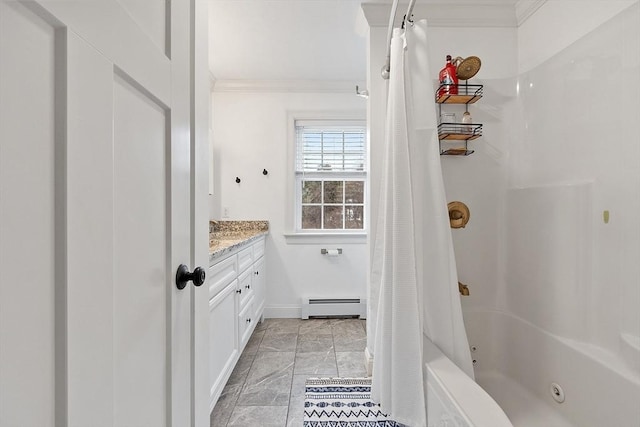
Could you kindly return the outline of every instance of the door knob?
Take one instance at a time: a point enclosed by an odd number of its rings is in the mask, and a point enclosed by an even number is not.
[[[195,286],[201,286],[205,281],[206,274],[204,269],[200,267],[195,268],[193,272],[189,272],[188,266],[181,264],[178,268],[176,275],[176,282],[177,288],[181,290],[184,289],[189,281],[193,281]]]

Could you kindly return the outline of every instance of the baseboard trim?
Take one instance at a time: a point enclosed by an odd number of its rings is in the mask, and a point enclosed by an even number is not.
[[[301,305],[287,305],[271,306],[267,305],[264,310],[264,318],[294,318],[301,319]]]

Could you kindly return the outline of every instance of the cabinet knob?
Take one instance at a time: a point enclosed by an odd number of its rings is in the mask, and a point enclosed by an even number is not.
[[[204,284],[206,276],[205,270],[201,267],[195,268],[193,272],[189,272],[188,266],[181,264],[178,268],[176,275],[176,284],[177,288],[181,290],[184,289],[189,281],[193,281],[193,284],[198,287]]]
[[[236,293],[241,294],[242,292],[242,290],[241,289],[237,289],[236,292]]]
[[[259,271],[255,271],[254,273],[255,275],[259,275]]]

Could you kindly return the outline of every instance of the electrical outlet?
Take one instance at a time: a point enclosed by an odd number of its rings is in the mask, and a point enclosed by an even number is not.
[[[222,217],[224,218],[228,218],[229,216],[229,207],[223,207],[223,212]]]

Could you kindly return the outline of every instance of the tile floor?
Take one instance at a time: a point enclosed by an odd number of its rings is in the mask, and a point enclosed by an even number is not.
[[[364,352],[366,342],[365,321],[358,319],[268,319],[258,325],[246,346],[211,415],[210,427],[301,427],[303,422],[304,388],[306,379],[310,377],[365,377]]]

